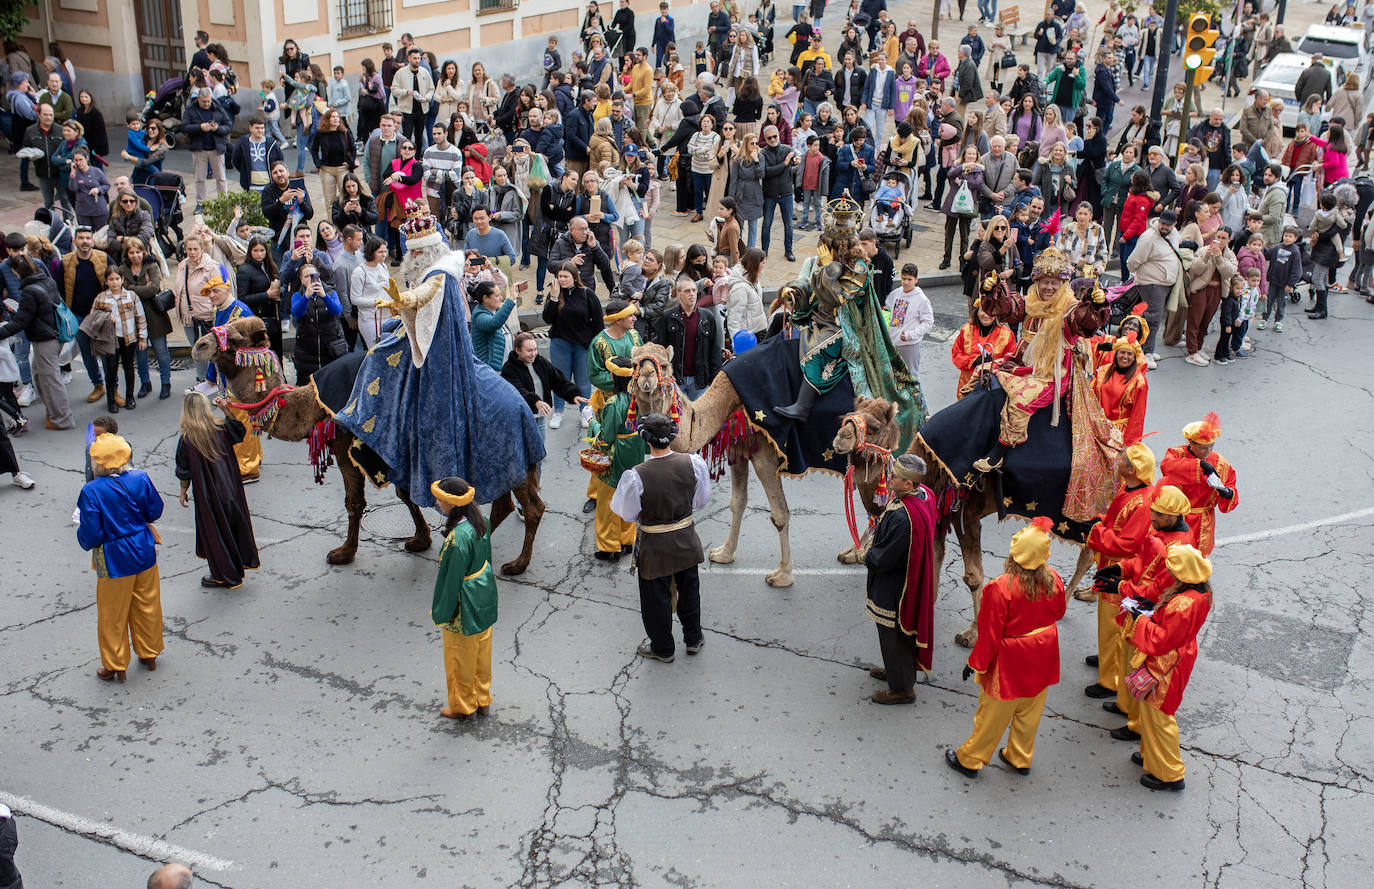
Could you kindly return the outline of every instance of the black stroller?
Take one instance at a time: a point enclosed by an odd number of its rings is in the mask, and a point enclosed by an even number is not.
[[[135,193],[148,202],[154,219],[155,235],[166,257],[170,258],[176,255],[184,238],[181,226],[184,221],[182,205],[187,195],[182,177],[175,173],[159,171],[154,173],[150,182],[133,186]]]
[[[155,118],[163,122],[165,131],[174,139],[184,138],[177,134],[183,111],[190,94],[190,82],[186,77],[178,76],[167,80],[155,91],[149,92],[140,118],[146,123]]]

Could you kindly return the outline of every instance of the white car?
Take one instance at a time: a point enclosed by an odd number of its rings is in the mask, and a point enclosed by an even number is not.
[[[1354,73],[1359,75],[1362,91],[1367,91],[1370,85],[1371,55],[1364,47],[1362,28],[1330,26],[1326,25],[1311,25],[1295,45],[1295,53],[1309,57],[1315,53],[1321,53],[1330,64],[1334,63],[1338,85],[1343,84],[1346,73]]]
[[[1311,56],[1294,53],[1283,53],[1278,55],[1267,65],[1253,82],[1250,93],[1263,89],[1273,98],[1282,99],[1284,106],[1280,119],[1286,134],[1295,128],[1300,107],[1295,95],[1295,87],[1299,77],[1311,64]],[[1328,66],[1327,71],[1331,77],[1333,93],[1337,85],[1334,72]],[[1329,119],[1330,110],[1323,110],[1323,119]],[[1238,113],[1232,123],[1239,119]]]

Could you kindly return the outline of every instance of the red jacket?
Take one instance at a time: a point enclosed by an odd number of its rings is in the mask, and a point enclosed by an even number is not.
[[[1197,657],[1197,637],[1210,611],[1211,594],[1187,588],[1177,593],[1151,615],[1136,621],[1132,640],[1136,649],[1144,655],[1144,666],[1160,681],[1145,702],[1170,716],[1176,713]],[[1133,669],[1138,665],[1134,663],[1126,669]]]
[[[1120,234],[1123,239],[1137,237],[1143,233],[1148,223],[1148,214],[1153,205],[1153,201],[1146,195],[1129,194],[1123,204],[1120,219]]]
[[[1054,587],[1050,594],[1034,601],[1027,599],[1019,584],[1007,575],[998,576],[984,587],[977,620],[978,638],[967,663],[979,674],[979,682],[990,697],[1003,700],[1034,697],[1059,680],[1059,651],[1056,622],[1064,616],[1066,609],[1065,589],[1062,579],[1053,570]]]
[[[1210,456],[1209,460],[1223,484],[1235,493],[1230,500],[1222,499],[1218,490],[1210,486],[1200,466],[1201,462],[1186,445],[1169,448],[1160,464],[1160,485],[1176,485],[1189,498],[1192,508],[1187,518],[1189,524],[1197,533],[1197,546],[1204,556],[1210,555],[1215,545],[1215,509],[1227,514],[1238,506],[1239,498],[1235,470],[1224,457],[1214,452]]]
[[[1087,539],[1087,546],[1099,554],[1097,567],[1101,568],[1134,556],[1152,531],[1149,506],[1153,490],[1148,484],[1129,488],[1122,484],[1099,522],[1093,526]],[[1119,595],[1106,597],[1111,601],[1119,602]]]
[[[974,374],[973,370],[982,353],[980,347],[985,347],[994,362],[1014,353],[1017,345],[1016,338],[1009,327],[1001,323],[996,323],[988,337],[982,336],[979,325],[973,321],[964,325],[955,336],[951,349],[951,355],[954,365],[961,371],[955,398],[961,397],[962,390],[972,378]],[[990,365],[984,364],[985,369],[991,369]]]

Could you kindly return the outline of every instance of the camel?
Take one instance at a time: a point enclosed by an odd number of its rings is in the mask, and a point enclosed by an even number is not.
[[[870,519],[876,519],[883,509],[876,502],[877,488],[897,441],[897,426],[894,422],[896,406],[884,399],[859,396],[855,399],[854,412],[844,417],[832,443],[836,454],[849,455],[854,472],[854,486],[860,493],[863,506]],[[871,526],[862,532],[858,544],[852,543],[836,557],[842,564],[862,564],[871,534]]]
[[[671,348],[649,343],[636,348],[632,354],[636,372],[630,388],[639,417],[656,412],[672,415],[675,402],[679,413],[677,435],[669,446],[677,453],[697,453],[713,441],[736,412],[745,408],[727,376],[721,372],[694,402],[682,394],[673,376]],[[731,526],[726,541],[709,552],[711,562],[726,564],[734,562],[742,522],[748,503],[748,469],[751,464],[768,498],[771,521],[779,533],[780,554],[778,567],[764,576],[768,585],[779,588],[792,586],[794,568],[790,546],[790,512],[781,480],[781,458],[772,446],[751,448],[746,443],[734,442],[729,448],[731,479]],[[877,478],[876,472],[870,481],[865,474],[864,502],[871,502]]]
[[[960,496],[948,519],[959,546],[964,568],[962,579],[970,592],[973,608],[969,626],[955,635],[956,644],[972,649],[977,639],[977,616],[981,602],[981,594],[985,581],[981,543],[981,526],[983,519],[999,513],[992,488],[989,484],[960,491]],[[861,418],[866,423],[865,436],[870,442],[895,439],[895,433],[887,434],[884,424],[890,424],[891,415],[876,411],[859,411],[856,405],[856,413],[848,416],[835,440],[836,453],[851,453],[859,438],[857,431],[846,431]],[[922,481],[940,502],[956,484],[919,436],[908,451],[926,461],[927,471]],[[1078,587],[1093,560],[1093,552],[1085,546],[1080,551],[1074,576],[1067,589],[1082,592]],[[946,537],[940,533],[934,541],[936,565],[943,566],[946,552]],[[873,512],[870,499],[864,500],[871,516]],[[855,460],[857,480],[860,462]]]
[[[268,345],[265,327],[260,318],[248,317],[227,324],[227,348],[221,351],[213,331],[196,340],[191,353],[196,360],[214,362],[219,375],[226,381],[235,399],[241,403],[257,403],[262,397],[255,380],[256,367],[237,367],[234,354],[241,348],[262,348]],[[313,381],[298,389],[287,386],[278,366],[266,371],[265,391],[282,390],[278,410],[262,428],[271,438],[294,442],[305,441],[318,424],[333,416],[321,403]],[[345,503],[349,519],[345,541],[327,554],[327,562],[332,565],[350,564],[356,556],[362,515],[366,506],[364,475],[348,454],[355,437],[344,427],[336,425],[333,439],[328,444],[344,479]],[[533,543],[545,506],[538,492],[538,466],[530,466],[523,483],[493,502],[490,523],[493,532],[514,511],[513,497],[523,509],[525,533],[521,555],[501,567],[504,575],[517,575],[525,571],[531,559]],[[431,529],[419,507],[412,501],[409,492],[397,486],[396,494],[407,507],[415,526],[414,534],[403,544],[406,551],[414,553],[426,551],[431,547]]]

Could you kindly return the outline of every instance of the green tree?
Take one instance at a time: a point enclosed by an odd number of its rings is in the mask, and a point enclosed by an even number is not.
[[[0,0],[0,39],[14,39],[29,21],[26,11],[30,6],[37,5],[41,0]]]

